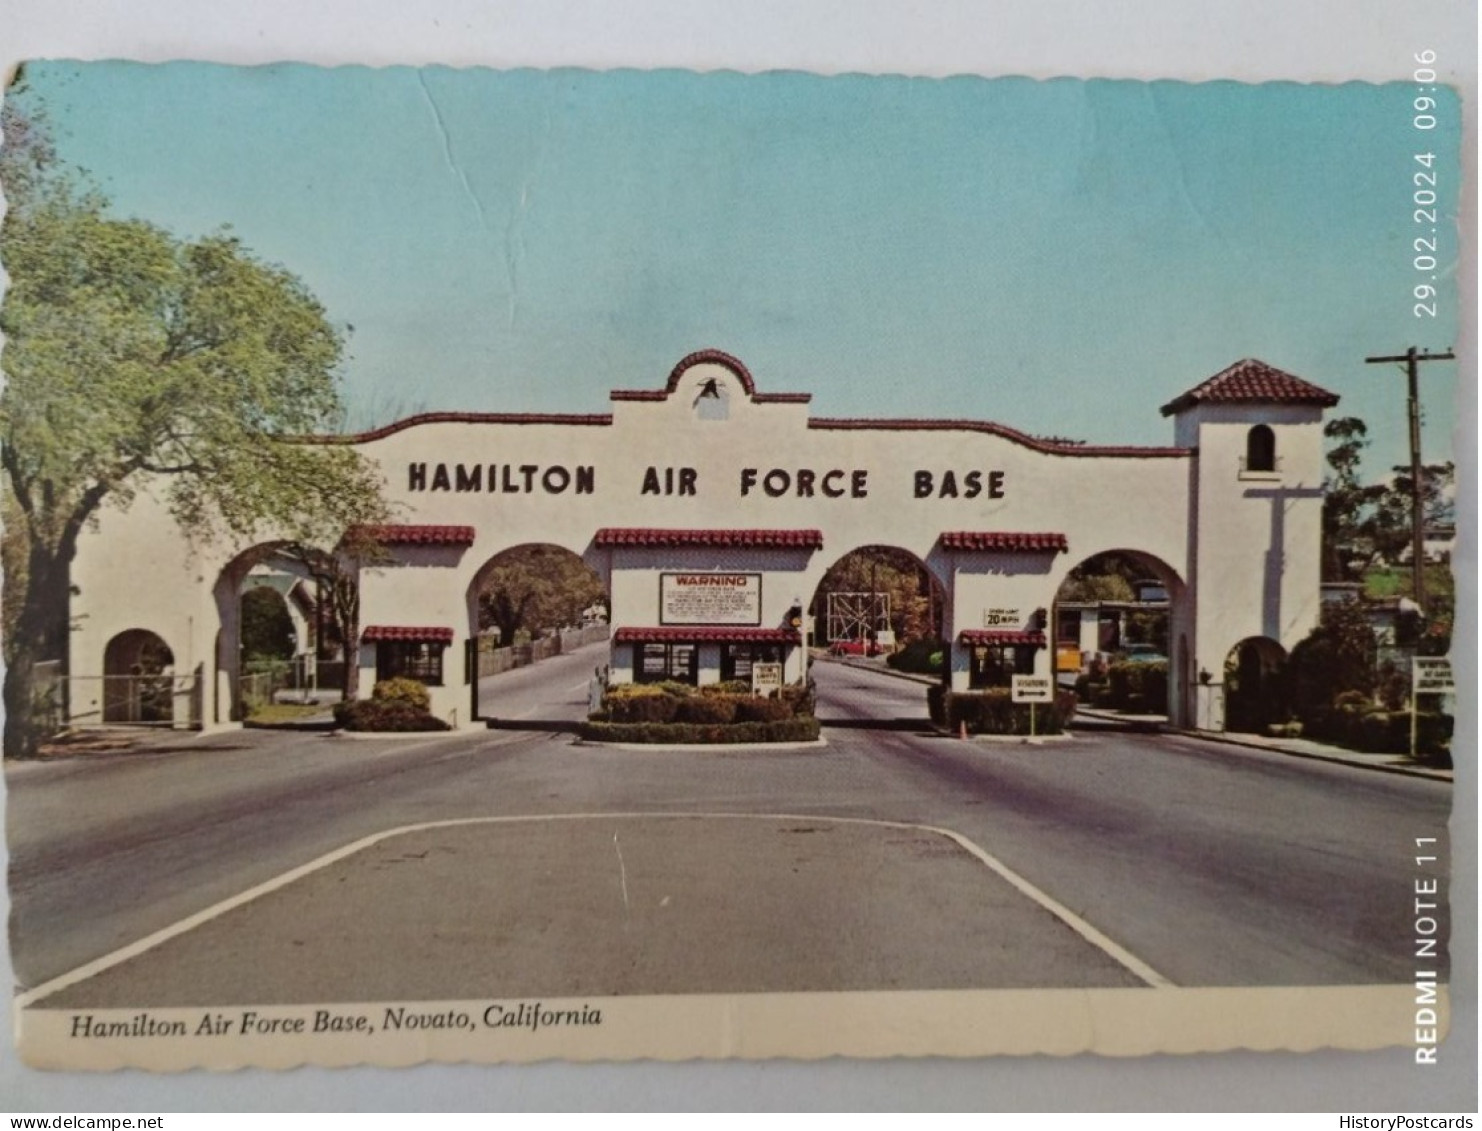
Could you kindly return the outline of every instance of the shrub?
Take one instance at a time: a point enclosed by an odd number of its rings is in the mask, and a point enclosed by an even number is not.
[[[651,686],[665,694],[678,698],[687,698],[695,694],[697,689],[690,684],[669,680],[657,682]]]
[[[794,716],[808,718],[816,715],[816,685],[810,676],[806,687],[796,684],[787,685],[779,689],[777,698],[788,705]]]
[[[943,670],[946,645],[942,640],[931,638],[921,638],[909,642],[899,651],[887,656],[886,664],[895,670],[935,675]]]
[[[677,723],[658,724],[654,723],[632,724],[589,722],[580,725],[580,737],[591,741],[668,745],[786,742],[805,742],[817,740],[821,731],[817,719],[795,717],[772,723],[752,722],[718,725]]]
[[[659,690],[643,693],[609,694],[604,701],[604,705],[613,723],[667,723],[673,721],[681,701],[677,698]]]
[[[709,694],[700,694],[677,700],[677,708],[673,715],[673,720],[678,723],[699,724],[728,724],[735,720],[737,713],[737,701],[735,697]]]
[[[1111,705],[1118,710],[1154,714],[1166,714],[1168,707],[1168,666],[1166,662],[1144,663],[1117,662],[1110,665],[1108,672]]]
[[[719,695],[748,696],[752,694],[752,686],[750,682],[743,680],[730,680],[702,686],[699,690],[701,695]]]
[[[425,712],[430,709],[430,696],[425,686],[420,682],[413,679],[399,677],[377,682],[372,689],[372,700],[379,702],[393,702],[404,703]]]
[[[964,723],[969,734],[1026,735],[1030,734],[1031,704],[1013,704],[1009,688],[989,688],[984,690],[963,692],[946,691],[943,696],[944,720],[949,730],[956,732]],[[1037,734],[1060,734],[1074,712],[1075,698],[1073,694],[1061,692],[1053,703],[1035,705],[1034,728]]]
[[[343,729],[354,732],[417,732],[450,730],[448,724],[420,708],[396,699],[371,699],[345,702],[334,705],[333,712],[336,724]]]
[[[753,696],[736,700],[735,708],[735,721],[742,723],[767,723],[780,722],[794,717],[792,705],[780,699]]]

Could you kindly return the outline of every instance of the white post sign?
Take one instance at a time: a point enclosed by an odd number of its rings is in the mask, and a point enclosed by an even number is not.
[[[1048,703],[1053,701],[1053,682],[1050,676],[1020,675],[1012,675],[1011,694],[1012,701],[1016,703]]]
[[[1053,677],[1015,674],[1011,680],[1011,701],[1017,703],[1028,703],[1030,707],[1030,741],[1037,741],[1035,712],[1036,704],[1053,702],[1054,694]]]
[[[1412,680],[1413,694],[1455,694],[1455,687],[1451,664],[1448,658],[1440,657],[1418,657],[1413,657]]]
[[[752,664],[752,688],[754,694],[765,695],[780,689],[783,682],[783,664],[775,662],[760,662]]]
[[[1425,657],[1415,656],[1412,661],[1412,691],[1411,700],[1410,755],[1412,759],[1417,756],[1418,742],[1418,697],[1423,694],[1455,694],[1454,679],[1449,659],[1442,657]]]

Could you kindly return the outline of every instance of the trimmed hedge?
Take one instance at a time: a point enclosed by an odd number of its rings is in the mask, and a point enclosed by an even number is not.
[[[417,680],[403,677],[399,677],[378,682],[373,686],[371,698],[376,701],[402,703],[425,712],[430,709],[430,696],[424,684]]]
[[[927,688],[928,710],[932,723],[956,733],[964,721],[970,734],[1028,735],[1030,728],[1030,704],[1013,704],[1010,688],[992,688],[961,692],[952,691],[943,685],[937,684]],[[1036,705],[1034,718],[1036,734],[1060,734],[1074,716],[1077,698],[1072,692],[1058,691],[1054,703]]]
[[[333,714],[337,725],[344,730],[355,732],[412,732],[445,731],[451,729],[447,723],[424,710],[400,700],[390,699],[372,699],[338,703],[333,707]]]
[[[1009,688],[989,688],[980,690],[961,692],[943,690],[939,697],[940,725],[945,725],[951,732],[957,732],[964,723],[969,734],[1026,735],[1030,734],[1031,704],[1013,704]],[[1036,734],[1060,734],[1074,714],[1076,698],[1071,692],[1059,692],[1053,703],[1034,705],[1034,730]],[[929,693],[928,704],[930,711],[933,698]],[[938,712],[932,711],[933,721],[937,721]]]
[[[653,684],[620,684],[609,688],[604,695],[601,709],[590,716],[590,721],[617,725],[662,726],[727,726],[735,724],[776,724],[795,719],[813,718],[816,699],[812,683],[806,688],[795,686],[783,687],[771,697],[752,695],[749,684],[742,681],[728,681],[699,688],[667,681]]]
[[[817,718],[794,717],[775,722],[742,722],[725,725],[713,725],[686,723],[647,723],[631,724],[591,721],[582,724],[579,733],[584,740],[604,742],[667,745],[800,742],[813,741],[819,737],[820,727]]]
[[[784,721],[794,717],[792,705],[783,700],[749,696],[736,700],[735,721],[741,723],[771,723]]]
[[[1134,713],[1167,715],[1168,711],[1168,666],[1167,662],[1139,663],[1116,662],[1110,665],[1108,675],[1110,705],[1116,710]]]
[[[732,723],[736,718],[738,709],[737,697],[720,694],[708,695],[702,694],[676,700],[677,708],[673,715],[673,720],[678,723],[721,725]]]

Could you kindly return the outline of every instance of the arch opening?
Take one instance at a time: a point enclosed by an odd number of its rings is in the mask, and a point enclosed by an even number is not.
[[[509,547],[493,555],[475,574],[467,589],[469,640],[466,671],[471,690],[471,706],[475,719],[495,715],[499,697],[497,677],[515,668],[591,647],[594,668],[606,668],[607,655],[597,646],[608,639],[611,599],[607,582],[587,560],[570,549],[554,544],[531,542]],[[585,717],[585,712],[573,706],[574,717]]]
[[[840,661],[865,663],[944,679],[950,650],[944,638],[949,598],[942,583],[926,562],[910,550],[886,544],[867,544],[843,554],[828,567],[815,588],[807,609],[809,640],[816,650]],[[846,713],[842,706],[820,693],[818,715],[826,721]],[[920,714],[925,717],[925,695],[922,687]]]
[[[1287,721],[1289,714],[1286,685],[1283,676],[1287,653],[1278,642],[1268,637],[1256,636],[1243,639],[1233,646],[1226,657],[1224,668],[1224,730],[1244,733],[1264,733],[1269,726]]]
[[[1190,626],[1185,586],[1175,570],[1155,555],[1119,547],[1092,554],[1071,567],[1057,589],[1047,626],[1057,685],[1075,689],[1078,706],[1128,715],[1151,715],[1182,721],[1189,694],[1188,641]]]
[[[158,634],[144,629],[130,629],[117,634],[106,643],[103,660],[104,684],[102,722],[112,724],[171,724],[174,720],[175,677],[173,652]]]
[[[1257,424],[1248,430],[1246,449],[1245,470],[1251,472],[1274,472],[1276,468],[1276,442],[1274,430],[1266,424]]]
[[[307,706],[354,696],[355,669],[347,643],[355,637],[359,607],[358,565],[348,556],[297,542],[273,541],[245,548],[222,568],[213,591],[217,609],[215,714],[218,720],[243,721],[288,693]]]

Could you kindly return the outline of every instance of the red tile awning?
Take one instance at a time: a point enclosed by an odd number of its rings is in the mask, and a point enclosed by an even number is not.
[[[454,638],[454,630],[446,627],[428,626],[396,626],[374,625],[365,628],[362,633],[362,642],[380,642],[391,641],[424,642],[450,644]]]
[[[353,529],[349,535],[368,539],[386,545],[472,545],[476,536],[475,527],[466,525],[398,525],[389,524],[360,526]]]
[[[1039,631],[1005,630],[963,630],[959,638],[962,643],[971,646],[1024,646],[1041,647],[1045,646],[1046,640],[1044,633]]]
[[[602,528],[596,533],[595,544],[599,547],[662,547],[695,546],[738,548],[791,548],[815,550],[823,548],[822,532],[815,529],[668,529],[646,528]]]
[[[662,626],[658,627],[622,627],[614,633],[613,640],[617,643],[765,643],[795,645],[800,642],[799,633],[790,629],[722,626]]]
[[[1066,534],[1055,532],[958,531],[941,533],[940,542],[945,549],[956,550],[1010,552],[1046,552],[1059,553],[1069,551]]]

